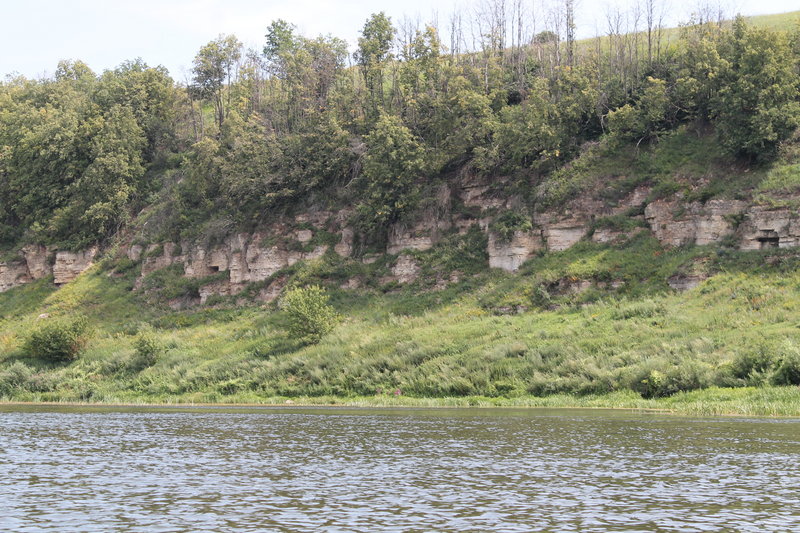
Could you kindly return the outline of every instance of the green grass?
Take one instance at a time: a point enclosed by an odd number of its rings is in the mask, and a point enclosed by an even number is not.
[[[800,23],[800,11],[793,11],[791,12],[772,14],[747,17],[747,22],[757,27],[779,30],[790,31],[796,29]]]
[[[538,206],[540,210],[556,210],[586,190],[598,190],[601,198],[612,206],[640,185],[647,185],[652,189],[651,200],[682,193],[688,201],[706,201],[712,198],[748,198],[753,190],[766,175],[765,169],[745,167],[731,157],[723,155],[713,134],[696,132],[685,126],[675,131],[664,133],[656,143],[643,147],[619,146],[603,141],[590,147],[580,156],[565,167],[545,177],[539,188]]]
[[[140,405],[270,405],[293,406],[344,406],[370,408],[393,407],[428,408],[473,408],[506,407],[510,408],[617,409],[640,411],[654,411],[676,415],[709,416],[743,416],[796,417],[800,415],[800,387],[763,387],[723,388],[713,387],[705,390],[677,394],[669,398],[644,399],[635,393],[625,391],[614,393],[581,396],[560,394],[543,397],[525,396],[511,398],[474,396],[434,398],[420,398],[391,394],[349,397],[329,396],[299,397],[266,397],[247,394],[221,395],[217,393],[197,394],[190,397],[183,396],[161,399],[157,404],[140,399],[105,397],[102,402],[60,401],[40,403],[71,404]]]
[[[747,23],[755,27],[777,31],[794,31],[800,23],[800,11],[791,11],[791,12],[744,17]],[[593,53],[599,45],[601,49],[607,49],[609,45],[609,37],[605,35],[599,36],[576,41],[577,51],[581,54]],[[680,27],[664,28],[661,32],[661,40],[660,44],[662,53],[666,53],[679,42],[680,34],[684,30]],[[647,32],[641,32],[637,35],[640,53],[646,53],[647,48]],[[723,21],[723,26],[731,24],[732,19]],[[629,34],[631,38],[636,34]],[[684,18],[688,18],[688,12]]]
[[[781,147],[779,160],[766,171],[764,179],[759,184],[756,190],[755,200],[762,205],[794,209],[798,208],[797,194],[800,190],[800,138],[796,134],[792,140]]]

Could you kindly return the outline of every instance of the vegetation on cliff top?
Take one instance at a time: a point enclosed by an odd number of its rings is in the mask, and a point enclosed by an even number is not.
[[[356,207],[353,221],[368,240],[380,240],[388,224],[414,216],[426,189],[464,166],[487,176],[511,175],[510,185],[524,192],[530,205],[554,200],[536,192],[550,190],[584,147],[601,139],[608,147],[652,144],[680,127],[700,132],[714,131],[719,155],[751,165],[771,161],[800,122],[799,29],[764,29],[738,18],[731,23],[697,18],[666,40],[662,29],[651,19],[645,33],[613,31],[606,37],[580,43],[548,30],[507,41],[507,20],[495,12],[472,51],[461,47],[465,37],[454,27],[449,51],[442,43],[436,26],[398,28],[381,12],[365,22],[351,68],[345,43],[336,37],[307,38],[282,19],[267,26],[263,50],[246,50],[234,36],[221,36],[202,47],[195,57],[189,86],[177,86],[164,69],[133,60],[98,76],[79,61],[61,62],[52,79],[11,78],[0,84],[0,247],[32,242],[75,248],[107,242],[124,227],[137,226],[148,240],[194,236],[219,228],[249,228],[308,201]]]

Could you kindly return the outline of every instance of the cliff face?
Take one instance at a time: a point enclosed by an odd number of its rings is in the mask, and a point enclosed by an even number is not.
[[[0,292],[52,275],[56,285],[61,285],[72,281],[91,266],[98,251],[97,247],[77,252],[52,250],[40,245],[28,245],[23,247],[16,258],[5,262],[0,262]]]
[[[503,239],[491,229],[492,214],[520,205],[520,199],[494,194],[488,184],[466,177],[457,184],[440,188],[428,212],[412,224],[398,224],[389,228],[386,253],[396,257],[390,267],[391,276],[385,280],[408,284],[418,278],[420,267],[406,250],[426,250],[434,246],[446,235],[454,233],[464,234],[475,225],[488,235],[489,267],[515,272],[528,258],[541,251],[562,251],[585,239],[605,244],[625,238],[635,231],[650,231],[664,246],[705,245],[725,241],[745,250],[794,247],[800,245],[800,215],[790,208],[768,208],[740,200],[713,199],[707,202],[687,202],[681,196],[648,202],[651,192],[646,186],[637,188],[612,204],[591,194],[580,196],[561,209],[541,211],[534,214],[532,230],[515,230],[509,239]],[[145,276],[164,268],[180,264],[186,278],[205,278],[224,271],[228,274],[200,288],[199,304],[214,295],[236,295],[251,283],[273,279],[256,296],[267,302],[279,294],[285,280],[272,278],[279,271],[298,262],[317,259],[330,251],[344,257],[353,257],[357,234],[347,223],[349,212],[316,211],[275,223],[260,232],[234,234],[215,244],[172,242],[128,245],[123,252],[130,260],[140,264],[139,289]],[[12,261],[0,262],[0,292],[51,275],[55,284],[68,283],[91,266],[98,253],[97,248],[76,252],[52,250],[36,245],[25,246]],[[669,280],[671,285],[679,289],[696,284],[696,279]],[[610,217],[627,220],[626,230],[602,222]],[[358,287],[357,280],[349,280],[344,287]],[[360,257],[366,263],[374,261],[376,256]],[[457,203],[466,207],[458,212],[451,207]]]

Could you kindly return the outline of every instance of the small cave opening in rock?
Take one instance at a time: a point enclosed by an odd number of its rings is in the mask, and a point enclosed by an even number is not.
[[[760,244],[760,249],[778,248],[780,240],[779,236],[776,231],[770,230],[764,230],[756,239]]]
[[[216,273],[220,272],[220,267],[218,266],[211,266],[210,269],[212,273]]]

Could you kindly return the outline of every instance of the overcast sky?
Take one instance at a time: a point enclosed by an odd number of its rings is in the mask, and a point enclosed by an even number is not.
[[[442,28],[455,6],[466,10],[482,0],[131,0],[0,0],[0,75],[16,73],[33,78],[51,74],[60,59],[81,59],[97,72],[114,67],[124,60],[140,57],[151,65],[165,65],[176,80],[183,80],[197,49],[221,33],[237,35],[247,46],[261,48],[266,26],[274,19],[283,18],[297,25],[306,37],[329,33],[345,39],[353,45],[364,22],[370,14],[383,10],[396,22],[406,17],[427,21],[437,14]],[[624,10],[631,0],[577,0],[578,36],[585,37],[593,35],[609,6],[620,6]],[[721,0],[726,13],[759,14],[784,12],[799,9],[798,0]],[[708,0],[663,0],[669,4],[667,20],[670,25],[687,19],[693,7]]]

